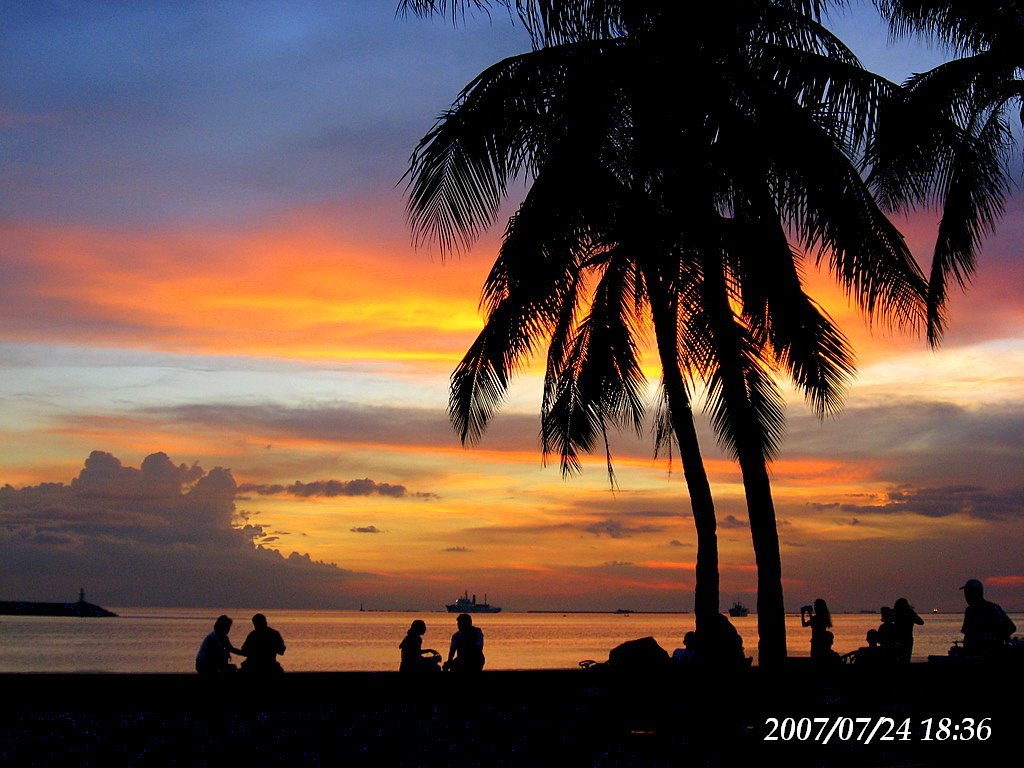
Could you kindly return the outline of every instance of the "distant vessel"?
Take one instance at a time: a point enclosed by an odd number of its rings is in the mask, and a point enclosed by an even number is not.
[[[732,617],[745,617],[749,615],[749,609],[737,600],[734,602],[733,606],[728,609],[728,614]]]
[[[475,594],[470,598],[467,591],[464,596],[457,599],[455,603],[446,605],[446,608],[449,613],[496,613],[501,611],[500,607],[488,605],[486,593],[483,603],[478,603]]]
[[[79,601],[70,603],[55,603],[20,601],[0,601],[0,615],[29,616],[106,617],[117,617],[117,614],[85,601],[84,589],[80,589]]]

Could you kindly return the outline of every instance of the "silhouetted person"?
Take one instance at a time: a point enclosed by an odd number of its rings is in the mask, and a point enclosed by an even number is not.
[[[216,674],[236,671],[236,666],[230,663],[230,653],[241,654],[241,651],[231,644],[228,636],[233,622],[227,615],[221,615],[216,620],[212,630],[203,640],[196,656],[195,664],[197,672],[201,674]]]
[[[893,608],[883,605],[880,609],[881,622],[878,628],[878,644],[883,656],[891,660],[896,658],[898,645],[897,630],[895,622],[895,613]]]
[[[242,670],[247,672],[262,673],[282,673],[283,669],[276,659],[276,655],[283,655],[286,649],[283,639],[278,631],[268,626],[266,617],[260,613],[256,613],[252,618],[254,629],[250,632],[242,646],[241,654],[247,657],[242,664]]]
[[[674,663],[687,665],[692,664],[697,660],[697,634],[693,631],[689,631],[684,634],[683,641],[683,648],[674,649],[671,659]]]
[[[999,605],[984,599],[982,582],[976,579],[969,579],[962,587],[967,604],[962,629],[964,636],[964,650],[966,654],[983,656],[995,653],[1002,649],[1016,630],[1016,626]]]
[[[726,615],[719,613],[710,626],[711,634],[706,637],[698,633],[697,642],[697,655],[699,660],[705,663],[721,667],[744,666],[746,662],[743,646],[742,639],[735,627]]]
[[[405,637],[399,645],[401,652],[400,672],[409,672],[440,671],[440,654],[434,649],[422,649],[422,638],[426,631],[426,624],[421,620],[414,620],[411,625]]]
[[[915,625],[923,625],[924,621],[909,604],[907,598],[899,598],[893,606],[894,646],[894,656],[896,661],[908,663],[911,661],[914,640],[913,633]]]
[[[802,606],[801,611],[801,626],[811,628],[810,654],[811,658],[827,658],[831,649],[831,641],[825,634],[831,635],[830,629],[832,625],[831,616],[826,601],[821,598],[817,598],[812,606]]]
[[[485,660],[483,652],[484,639],[482,631],[473,625],[471,616],[467,614],[460,614],[457,619],[458,630],[452,636],[448,658],[444,665],[445,671],[466,672],[478,672],[482,670]]]
[[[813,658],[820,664],[833,664],[841,662],[840,654],[834,650],[834,633],[826,629],[820,641],[821,648],[818,654]]]
[[[854,662],[858,663],[877,664],[885,659],[878,642],[878,636],[879,634],[877,629],[869,629],[866,634],[866,639],[867,645],[860,648],[853,652],[854,656]]]

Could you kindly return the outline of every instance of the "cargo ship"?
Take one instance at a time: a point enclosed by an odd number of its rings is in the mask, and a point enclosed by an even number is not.
[[[737,600],[734,602],[733,606],[728,609],[728,614],[732,617],[745,617],[749,615],[749,609]]]
[[[467,591],[464,596],[457,599],[455,603],[446,605],[446,608],[449,613],[496,613],[501,611],[501,607],[492,606],[488,603],[486,594],[483,602],[478,603],[475,594],[470,598]]]

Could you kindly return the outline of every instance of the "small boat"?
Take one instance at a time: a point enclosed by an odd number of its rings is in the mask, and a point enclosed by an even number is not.
[[[737,600],[728,610],[729,617],[745,617],[749,615],[749,609]]]
[[[488,603],[486,593],[484,602],[478,604],[475,593],[470,600],[467,590],[464,596],[457,599],[455,603],[446,605],[446,609],[450,613],[497,613],[501,611],[501,607],[492,606]]]

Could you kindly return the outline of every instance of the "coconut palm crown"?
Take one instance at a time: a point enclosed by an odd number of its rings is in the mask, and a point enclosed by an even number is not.
[[[680,4],[664,2],[504,2],[526,18],[534,50],[496,63],[471,82],[415,149],[409,173],[409,215],[417,240],[435,242],[446,252],[469,247],[494,220],[512,182],[524,175],[531,183],[522,204],[507,224],[501,250],[484,287],[485,326],[453,375],[449,413],[464,442],[477,440],[500,403],[515,370],[547,344],[541,432],[545,453],[558,451],[564,473],[578,469],[577,453],[607,442],[608,427],[643,428],[645,401],[638,351],[652,334],[663,372],[657,436],[674,438],[680,450],[698,534],[697,625],[718,609],[714,514],[691,415],[692,384],[700,380],[707,386],[707,408],[720,441],[740,461],[758,570],[758,614],[761,664],[776,662],[786,656],[781,560],[767,466],[782,438],[783,404],[775,373],[787,374],[820,415],[836,411],[853,367],[852,353],[842,333],[803,289],[804,260],[826,267],[869,317],[912,328],[922,320],[925,282],[897,230],[886,218],[858,170],[858,154],[873,132],[879,104],[899,89],[892,83],[864,71],[848,49],[819,23],[819,3],[734,1],[715,4],[699,27],[685,26]],[[463,10],[473,3],[409,2],[404,5],[421,12]],[[701,591],[711,576],[700,565],[715,563],[713,586]]]

